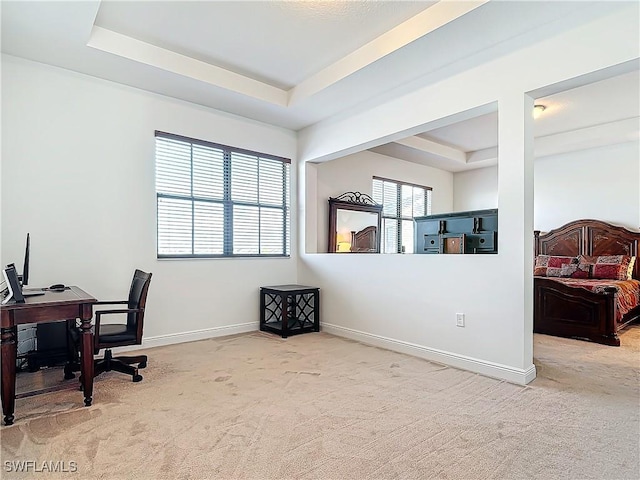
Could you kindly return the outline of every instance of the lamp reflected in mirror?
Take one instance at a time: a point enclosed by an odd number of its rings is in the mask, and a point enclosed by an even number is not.
[[[339,253],[351,252],[351,243],[347,242],[338,242],[336,252]]]
[[[351,232],[346,228],[338,221],[339,225],[338,230],[336,233],[336,252],[339,253],[351,252],[352,243],[351,245],[352,236]]]

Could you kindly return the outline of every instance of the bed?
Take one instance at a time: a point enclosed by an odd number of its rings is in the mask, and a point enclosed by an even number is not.
[[[577,220],[544,234],[539,231],[535,231],[534,318],[534,332],[558,336],[586,339],[606,345],[620,346],[619,331],[632,322],[640,319],[640,262],[637,258],[640,252],[640,231],[634,231],[597,220]],[[595,263],[607,256],[628,261],[625,278],[601,278],[593,273],[602,271],[603,265],[597,267]],[[549,266],[546,272],[539,266],[558,261],[562,263]]]
[[[355,231],[351,231],[351,252],[356,252],[379,253],[378,245],[377,228],[376,226],[369,226],[357,232]]]

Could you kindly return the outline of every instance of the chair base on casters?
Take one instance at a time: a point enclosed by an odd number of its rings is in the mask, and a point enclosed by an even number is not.
[[[131,356],[123,356],[113,357],[110,349],[105,350],[104,358],[94,360],[94,377],[104,372],[111,371],[116,371],[131,375],[133,382],[140,382],[143,378],[137,370],[146,368],[147,364],[147,355]],[[79,363],[69,363],[64,368],[64,378],[68,380],[75,377],[73,372],[81,370]],[[133,366],[137,363],[137,367]]]
[[[144,378],[138,373],[138,369],[142,369],[146,367],[147,363],[147,355],[131,356],[124,356],[112,357],[112,353],[110,349],[105,350],[104,358],[95,361],[94,366],[94,375],[96,376],[104,372],[111,371],[116,371],[127,374],[132,375],[132,382],[138,382]],[[137,363],[137,367],[132,366]]]

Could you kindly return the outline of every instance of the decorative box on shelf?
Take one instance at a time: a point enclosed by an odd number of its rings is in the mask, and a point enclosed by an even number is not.
[[[284,339],[291,335],[309,332],[318,332],[320,328],[319,314],[320,310],[319,299],[319,288],[292,284],[294,285],[265,286],[260,288],[260,330],[280,334]]]

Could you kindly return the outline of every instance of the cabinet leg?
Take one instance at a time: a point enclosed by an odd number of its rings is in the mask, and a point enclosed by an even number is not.
[[[282,315],[282,330],[281,334],[282,338],[288,338],[288,325],[289,321],[288,314],[289,307],[288,300],[288,295],[284,294],[281,295]]]

